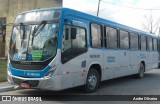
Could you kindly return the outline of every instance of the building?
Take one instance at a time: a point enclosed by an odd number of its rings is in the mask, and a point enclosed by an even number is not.
[[[18,13],[23,12],[29,10],[37,9],[40,8],[57,7],[62,7],[62,4],[63,0],[0,0],[0,57],[7,57],[8,52],[8,48],[10,36],[11,34],[12,26],[14,22],[15,17]],[[5,29],[6,33],[5,44],[3,41],[2,32],[2,28],[5,23],[6,25],[6,31]]]

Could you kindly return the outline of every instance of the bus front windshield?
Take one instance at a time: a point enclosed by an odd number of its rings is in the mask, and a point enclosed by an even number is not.
[[[13,60],[18,61],[43,61],[48,59],[56,55],[57,45],[57,41],[59,24],[54,22],[49,23],[46,21],[41,21],[40,23],[34,24],[24,24],[22,23],[14,25],[11,37],[10,46],[10,51],[9,49],[10,54],[10,58]]]

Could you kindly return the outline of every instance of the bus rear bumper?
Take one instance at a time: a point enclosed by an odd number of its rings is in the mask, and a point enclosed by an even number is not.
[[[7,78],[9,83],[15,85],[19,85],[20,87],[22,83],[24,83],[29,84],[29,88],[34,88],[38,89],[47,90],[57,91],[62,90],[61,83],[61,75],[52,76],[51,78],[25,78],[12,75],[9,75],[8,73],[8,78]]]

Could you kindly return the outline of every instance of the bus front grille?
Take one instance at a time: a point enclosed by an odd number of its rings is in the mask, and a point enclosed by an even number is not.
[[[28,70],[42,70],[47,66],[45,65],[28,65],[16,64],[12,64],[11,62],[12,67],[17,69]]]

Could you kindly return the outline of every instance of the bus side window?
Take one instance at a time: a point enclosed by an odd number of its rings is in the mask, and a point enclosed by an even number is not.
[[[157,51],[157,39],[153,39],[153,42],[154,46],[153,44],[154,48],[154,51]]]
[[[138,39],[138,35],[135,33],[130,33],[130,49],[133,50],[138,50],[138,42],[139,44]]]
[[[86,41],[85,36],[86,38],[86,32],[84,28],[77,27],[73,27],[71,26],[65,25],[63,31],[63,35],[62,48],[62,52],[63,52],[71,48],[86,48]],[[76,28],[76,33],[74,34],[76,38],[75,39],[71,39],[71,28]]]
[[[102,43],[102,36],[101,31],[102,33],[101,26],[101,25],[94,23],[92,23],[90,27],[91,29],[91,46],[94,48],[101,48],[102,46],[101,41]]]
[[[118,48],[117,39],[118,41],[117,33],[117,29],[109,27],[106,27],[106,32],[105,30],[106,34],[106,43],[105,43],[107,47],[108,48],[113,49],[117,49]]]
[[[120,30],[120,49],[124,49],[125,50],[129,49],[129,33],[126,31]]]
[[[75,48],[85,48],[85,29],[81,28],[77,28],[77,30],[76,39],[72,39],[72,47]]]
[[[152,38],[148,37],[147,38],[147,49],[148,51],[152,51],[153,49],[153,45]]]
[[[147,47],[146,41],[146,37],[145,36],[141,36],[141,50],[146,50],[146,45]]]

